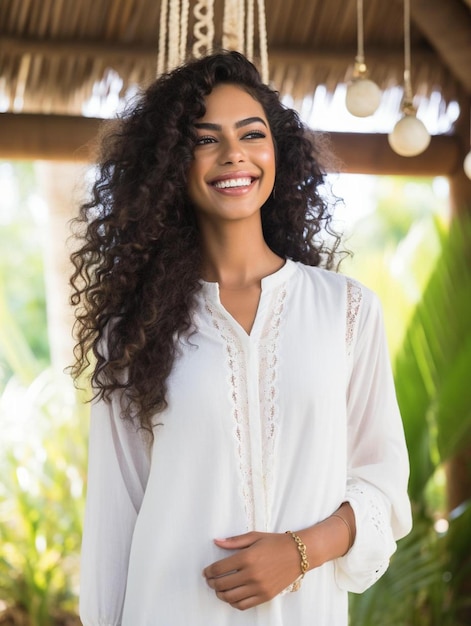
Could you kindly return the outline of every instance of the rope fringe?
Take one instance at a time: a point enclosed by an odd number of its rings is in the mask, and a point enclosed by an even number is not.
[[[224,5],[221,48],[240,51],[254,63],[255,6],[257,10],[259,45],[260,69],[263,82],[268,83],[269,77],[265,5],[264,0],[229,0],[225,0]],[[188,40],[190,0],[162,0],[160,18],[157,65],[157,76],[170,71],[184,62],[188,54]],[[214,0],[196,0],[193,7],[193,16],[194,17],[192,55],[195,59],[213,52],[215,31],[214,22]]]

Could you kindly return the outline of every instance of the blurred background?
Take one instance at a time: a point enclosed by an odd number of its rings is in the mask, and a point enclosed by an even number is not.
[[[164,0],[0,0],[0,484],[0,624],[32,626],[77,626],[78,568],[86,478],[88,417],[87,388],[76,390],[64,370],[72,361],[72,312],[69,301],[70,224],[93,179],[96,137],[103,120],[116,116],[140,88],[190,54],[197,55],[214,46],[239,49],[253,58],[288,105],[296,108],[307,125],[318,131],[336,158],[330,162],[324,191],[335,205],[336,227],[344,232],[345,246],[354,253],[339,267],[379,293],[383,306],[397,390],[411,459],[410,495],[414,514],[414,530],[400,543],[387,574],[366,594],[350,596],[351,626],[462,626],[471,623],[471,178],[470,137],[471,85],[471,0],[270,0],[250,2],[245,0],[186,1]],[[398,122],[413,122],[404,133]]]

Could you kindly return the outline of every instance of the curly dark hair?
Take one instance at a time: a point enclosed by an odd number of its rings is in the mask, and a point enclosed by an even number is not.
[[[110,122],[101,142],[101,158],[90,200],[81,206],[75,225],[79,228],[80,247],[70,256],[75,269],[71,279],[73,291],[71,301],[76,308],[74,377],[79,377],[90,365],[92,352],[94,356],[92,383],[96,396],[107,399],[114,390],[123,392],[122,415],[152,433],[154,416],[166,408],[166,382],[177,354],[179,340],[193,333],[192,311],[196,294],[201,287],[201,254],[198,227],[186,188],[187,174],[196,142],[194,122],[205,114],[205,97],[220,83],[238,84],[262,105],[270,126],[277,156],[275,189],[261,209],[263,233],[268,245],[278,256],[311,265],[332,268],[340,238],[330,228],[331,210],[319,191],[324,179],[313,133],[303,125],[296,112],[281,103],[277,92],[263,84],[256,67],[238,52],[221,52],[186,64],[160,77],[146,89],[118,120]]]

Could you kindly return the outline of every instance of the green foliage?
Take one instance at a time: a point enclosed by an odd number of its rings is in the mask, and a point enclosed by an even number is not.
[[[468,531],[471,523],[471,508],[468,503],[457,516],[451,518],[449,529],[446,534],[438,534],[428,520],[417,518],[411,533],[398,543],[398,551],[392,558],[390,567],[381,579],[369,590],[361,595],[350,594],[350,613],[352,626],[433,626],[467,626],[468,622],[466,617],[461,618],[460,613],[463,608],[470,605],[469,596],[454,594],[454,588],[465,580],[469,580],[471,557],[471,539]],[[463,568],[463,555],[467,566]]]
[[[4,370],[3,376],[6,381],[17,368],[12,362],[15,358],[15,346],[21,347],[21,354],[16,355],[19,360],[26,352],[32,352],[40,368],[49,365],[49,352],[47,331],[45,285],[44,280],[43,245],[45,224],[45,209],[36,195],[36,186],[32,163],[18,163],[14,165],[0,161],[0,183],[2,190],[0,202],[0,364]],[[14,336],[9,336],[6,327],[10,328],[10,321],[5,325],[4,319],[6,315],[15,321],[15,326],[22,331]],[[20,334],[24,337],[25,341],[20,341]]]
[[[40,366],[31,349],[28,342],[15,318],[10,311],[7,304],[7,300],[2,289],[2,285],[0,281],[0,356],[10,372],[15,372],[17,377],[26,385],[40,372]]]
[[[411,465],[410,493],[413,504],[414,531],[399,543],[399,548],[386,575],[362,596],[352,596],[351,607],[352,624],[364,626],[388,625],[421,626],[460,626],[469,623],[462,612],[470,606],[469,591],[465,586],[471,575],[471,506],[468,501],[450,515],[448,531],[441,536],[434,528],[436,511],[432,510],[430,495],[436,500],[436,477],[442,476],[444,463],[471,443],[471,396],[469,392],[469,372],[471,368],[471,215],[454,219],[447,234],[442,234],[442,251],[423,294],[413,313],[401,348],[397,354],[395,364],[396,390],[403,417]]]
[[[444,462],[463,447],[471,443],[471,397],[469,393],[469,372],[471,368],[471,219],[454,219],[448,236],[444,239],[441,256],[412,318],[401,350],[397,356],[395,365],[397,394],[404,418],[406,434],[411,456],[411,470],[410,491],[413,501],[420,502],[423,490],[439,463]]]
[[[443,542],[437,541],[433,529],[429,525],[422,522],[415,525],[413,531],[399,543],[399,549],[392,559],[390,567],[381,579],[368,591],[361,595],[350,594],[350,612],[352,625],[371,626],[381,624],[381,626],[451,626],[452,622],[440,621],[443,616],[441,609],[442,603],[447,602],[446,584],[442,574],[445,563],[445,552]],[[427,604],[430,598],[424,590],[433,589],[432,597],[436,600],[440,598],[439,615],[433,617],[431,609]]]
[[[49,361],[45,298],[43,252],[44,208],[35,196],[35,180],[32,164],[0,164],[0,180],[3,192],[0,201],[0,413],[0,576],[0,600],[17,624],[36,626],[65,623],[58,618],[74,614],[77,604],[78,580],[78,560],[81,532],[86,464],[86,448],[87,408],[78,398],[70,380],[46,368]]]
[[[447,211],[447,202],[434,194],[433,185],[438,183],[429,179],[410,179],[399,177],[377,177],[375,181],[376,210],[356,221],[347,244],[355,255],[342,264],[342,271],[353,276],[374,290],[379,296],[382,303],[390,351],[393,356],[402,345],[405,329],[433,269],[441,248],[440,234]]]
[[[76,394],[70,381],[62,377],[58,378],[47,369],[26,388],[12,379],[3,394],[0,417],[4,444],[0,452],[0,470],[2,477],[0,492],[0,596],[8,605],[24,609],[32,625],[47,626],[53,623],[53,617],[59,610],[71,611],[76,609],[78,582],[78,557],[81,538],[86,460],[86,421],[83,405],[77,401]]]
[[[448,557],[448,569],[450,584],[453,591],[453,596],[454,604],[452,614],[456,615],[456,624],[458,624],[461,615],[464,615],[461,624],[469,624],[469,616],[471,612],[471,502],[470,499],[454,510],[450,516],[450,526],[447,537]]]

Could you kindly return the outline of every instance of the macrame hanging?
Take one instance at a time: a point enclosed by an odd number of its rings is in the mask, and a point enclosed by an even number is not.
[[[188,48],[188,40],[190,0],[162,0],[161,5],[157,65],[157,75],[170,71],[185,61],[188,56],[199,58],[213,51],[215,34],[214,17],[214,0],[196,0],[193,4],[193,41],[191,52]],[[249,60],[254,61],[255,12],[258,26],[260,70],[263,82],[268,83],[269,77],[266,23],[266,18],[264,0],[224,0],[222,36],[219,46],[227,50],[236,50],[244,54]]]

